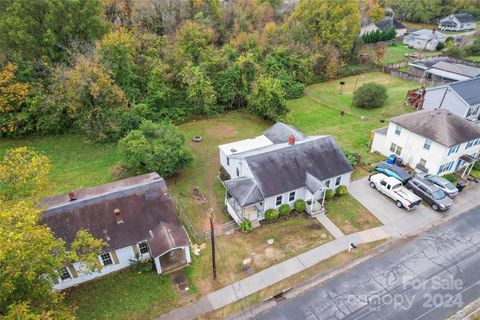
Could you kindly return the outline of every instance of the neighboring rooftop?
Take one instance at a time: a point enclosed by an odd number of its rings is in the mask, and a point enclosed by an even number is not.
[[[437,30],[426,29],[423,29],[413,32],[406,37],[411,38],[426,40],[430,40],[437,39],[442,40],[448,38],[442,33],[437,31]]]
[[[107,249],[114,250],[144,241],[149,241],[153,257],[158,256],[174,248],[190,244],[187,233],[177,219],[176,210],[167,188],[165,180],[156,173],[151,173],[118,181],[95,187],[77,191],[75,200],[70,200],[69,195],[62,195],[42,200],[40,204],[46,208],[41,216],[41,222],[47,225],[57,237],[61,238],[69,245],[75,238],[78,231],[87,229],[96,239],[102,239],[108,243]]]
[[[306,138],[306,137],[303,133],[296,128],[292,126],[285,124],[281,122],[277,122],[271,127],[262,134],[268,138],[268,139],[274,143],[283,143],[288,142],[289,136],[293,135],[297,142]]]
[[[438,143],[447,147],[451,147],[469,141],[480,138],[480,126],[474,124],[469,121],[451,113],[444,109],[435,109],[433,110],[424,110],[391,118],[390,121],[408,130]]]
[[[360,26],[363,27],[364,27],[373,23],[367,16],[362,16],[360,22]]]
[[[467,66],[462,64],[452,63],[445,61],[439,61],[432,66],[432,68],[438,69],[470,78],[472,78],[476,77],[480,75],[480,69],[475,67]]]
[[[453,14],[459,21],[463,23],[472,22],[476,22],[477,20],[473,15],[466,13],[456,13],[458,14]]]
[[[378,27],[377,28],[383,30],[387,30],[393,28],[397,29],[395,30],[402,29],[406,29],[406,26],[404,25],[399,21],[390,16],[388,16],[383,19],[374,24]]]
[[[452,61],[449,57],[445,56],[440,56],[442,57],[431,58],[422,60],[418,60],[410,62],[409,65],[411,65],[425,70],[429,68],[430,68],[437,63],[442,61],[445,62],[450,62]]]
[[[264,198],[280,194],[306,186],[307,174],[321,181],[333,177],[347,173],[353,170],[345,156],[334,140],[331,136],[324,136],[305,142],[292,145],[288,145],[281,149],[250,156],[245,158],[260,191]]]
[[[453,90],[466,102],[471,106],[473,105],[480,104],[480,78],[476,77],[478,78],[474,78],[449,84],[449,87]]]

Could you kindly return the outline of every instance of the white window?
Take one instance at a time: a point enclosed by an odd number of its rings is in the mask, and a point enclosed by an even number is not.
[[[104,266],[112,265],[113,263],[112,258],[110,253],[105,253],[100,255],[101,259]]]
[[[419,164],[424,167],[426,166],[426,160],[424,159],[420,159],[420,160]]]
[[[72,278],[72,277],[67,267],[63,267],[60,271],[60,277],[62,281],[64,281]]]
[[[236,168],[236,174],[238,178],[240,176],[239,172],[239,168]]]
[[[341,176],[338,176],[335,181],[335,186],[339,186],[341,182]]]
[[[291,202],[295,200],[295,191],[291,192],[290,191],[289,198],[289,202]]]
[[[427,150],[431,150],[430,149],[432,142],[430,139],[426,139],[424,144],[423,148]]]
[[[330,186],[330,180],[326,180],[325,183],[325,185],[328,189]]]
[[[229,161],[229,157],[226,158],[227,162],[227,166],[231,165],[230,164]]]
[[[276,206],[278,206],[282,204],[283,196],[281,195],[279,196],[277,196],[276,199]]]
[[[148,246],[146,242],[142,242],[138,244],[140,254],[144,254],[149,253],[149,249]]]
[[[399,156],[401,155],[402,149],[402,148],[394,143],[392,143],[391,146],[390,151],[394,153]]]
[[[397,124],[395,131],[395,134],[398,135],[402,134],[401,133],[401,126],[400,128]]]

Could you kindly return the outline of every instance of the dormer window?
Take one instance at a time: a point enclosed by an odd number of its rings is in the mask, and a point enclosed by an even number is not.
[[[115,210],[114,208],[114,213],[115,219],[117,224],[120,224],[124,222],[120,211],[117,207]]]

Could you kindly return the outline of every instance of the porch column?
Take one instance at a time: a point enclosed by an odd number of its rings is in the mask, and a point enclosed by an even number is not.
[[[323,194],[322,203],[322,207],[324,207],[325,199],[326,195],[326,191],[327,189],[322,190],[324,191]]]
[[[187,247],[184,247],[184,251],[187,263],[191,263],[191,259],[190,250],[189,246],[185,246]]]
[[[162,270],[160,262],[160,257],[156,257],[155,259],[154,257],[154,261],[156,269],[158,274],[161,274],[162,272]]]

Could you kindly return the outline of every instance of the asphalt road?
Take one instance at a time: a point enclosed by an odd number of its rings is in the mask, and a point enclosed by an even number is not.
[[[332,319],[396,319],[400,320],[433,319],[444,319],[462,308],[480,296],[480,206],[473,210],[447,222],[409,242],[386,253],[368,260],[349,271],[345,272],[294,298],[281,301],[277,306],[255,317],[255,319],[289,320],[304,319],[313,320]]]

